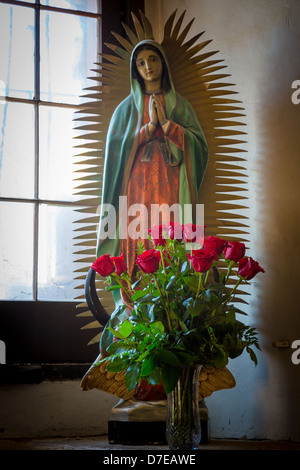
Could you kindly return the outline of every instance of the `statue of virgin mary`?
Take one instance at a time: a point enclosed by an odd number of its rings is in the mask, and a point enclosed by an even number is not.
[[[194,111],[189,102],[175,91],[166,55],[162,46],[153,40],[139,41],[132,51],[130,63],[130,75],[131,93],[117,107],[112,116],[107,135],[103,178],[102,207],[112,206],[116,209],[118,229],[122,222],[126,228],[130,226],[132,209],[137,203],[145,209],[145,218],[140,229],[141,238],[132,237],[128,230],[126,237],[120,237],[120,229],[110,238],[105,231],[105,216],[100,223],[97,247],[97,257],[106,254],[117,256],[124,252],[125,259],[130,276],[134,277],[134,265],[138,241],[142,241],[147,250],[148,244],[147,230],[151,227],[151,209],[164,205],[171,207],[178,204],[181,210],[179,214],[182,218],[186,208],[191,209],[191,224],[194,220],[198,192],[202,182],[208,161],[208,150],[206,140]],[[120,196],[126,196],[126,207],[120,208]]]

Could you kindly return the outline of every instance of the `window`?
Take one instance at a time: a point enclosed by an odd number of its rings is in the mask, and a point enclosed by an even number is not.
[[[70,274],[73,270],[72,239],[72,226],[75,216],[74,205],[79,204],[73,193],[72,163],[74,155],[74,112],[77,108],[84,88],[90,85],[87,78],[99,52],[100,24],[99,2],[95,0],[42,0],[35,2],[0,2],[1,29],[0,72],[2,102],[0,110],[0,203],[0,249],[2,264],[0,287],[0,299],[5,300],[27,300],[70,301],[74,299],[74,282]]]
[[[87,77],[93,76],[91,70],[104,41],[113,42],[111,31],[125,34],[120,22],[131,23],[130,11],[144,10],[144,0],[113,0],[102,2],[98,0],[41,0],[13,1],[0,0],[0,246],[0,339],[6,346],[6,364],[92,362],[98,353],[98,345],[86,346],[94,334],[83,328],[87,320],[77,316],[73,276],[75,255],[73,255],[73,220],[78,218],[74,209],[82,207],[73,192],[74,115],[80,104],[82,91],[92,84]]]

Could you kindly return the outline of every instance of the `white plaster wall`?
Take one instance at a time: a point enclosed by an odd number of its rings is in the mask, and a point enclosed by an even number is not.
[[[251,297],[248,309],[249,323],[259,328],[262,351],[258,356],[259,364],[256,368],[248,358],[243,356],[232,362],[229,367],[236,379],[238,385],[231,390],[217,392],[207,399],[212,437],[287,439],[300,441],[300,365],[294,365],[291,360],[292,349],[277,349],[272,346],[273,341],[280,339],[300,340],[299,275],[299,245],[300,105],[294,105],[291,100],[293,80],[300,80],[300,0],[146,0],[146,14],[153,24],[156,40],[162,40],[162,26],[173,11],[177,8],[177,18],[186,9],[183,27],[194,17],[191,35],[206,31],[201,40],[213,39],[208,50],[219,50],[219,58],[224,59],[246,111],[248,142],[249,193],[250,201],[249,218],[250,230],[249,245],[251,256],[259,261],[267,273],[254,279],[250,289]]]

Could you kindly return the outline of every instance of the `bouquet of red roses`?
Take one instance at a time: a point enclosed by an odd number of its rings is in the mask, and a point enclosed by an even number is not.
[[[199,245],[192,235],[195,231],[190,226],[170,224],[170,227],[156,226],[149,231],[154,248],[145,251],[141,245],[136,261],[140,274],[134,281],[129,278],[123,255],[115,257],[103,255],[93,263],[92,268],[107,280],[107,290],[122,289],[126,301],[114,311],[105,327],[101,340],[105,350],[103,361],[109,359],[107,370],[114,372],[126,370],[125,379],[128,390],[133,390],[140,381],[145,378],[153,385],[162,383],[167,393],[173,390],[177,382],[180,366],[196,364],[209,365],[218,368],[224,368],[230,359],[237,358],[245,349],[256,365],[257,359],[252,346],[259,348],[256,329],[246,325],[237,317],[246,313],[236,306],[242,301],[236,297],[239,285],[250,280],[260,272],[264,272],[257,261],[245,255],[246,249],[244,243],[236,241],[229,241],[213,236],[204,237]],[[184,244],[193,242],[193,247],[188,253]]]

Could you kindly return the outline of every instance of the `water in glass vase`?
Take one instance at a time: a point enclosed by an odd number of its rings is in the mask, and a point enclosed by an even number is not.
[[[180,373],[180,377],[174,390],[167,395],[167,411],[166,436],[169,448],[173,450],[194,450],[198,448],[201,438],[201,430],[198,391],[199,377],[201,366],[195,365],[196,366],[182,367]]]

